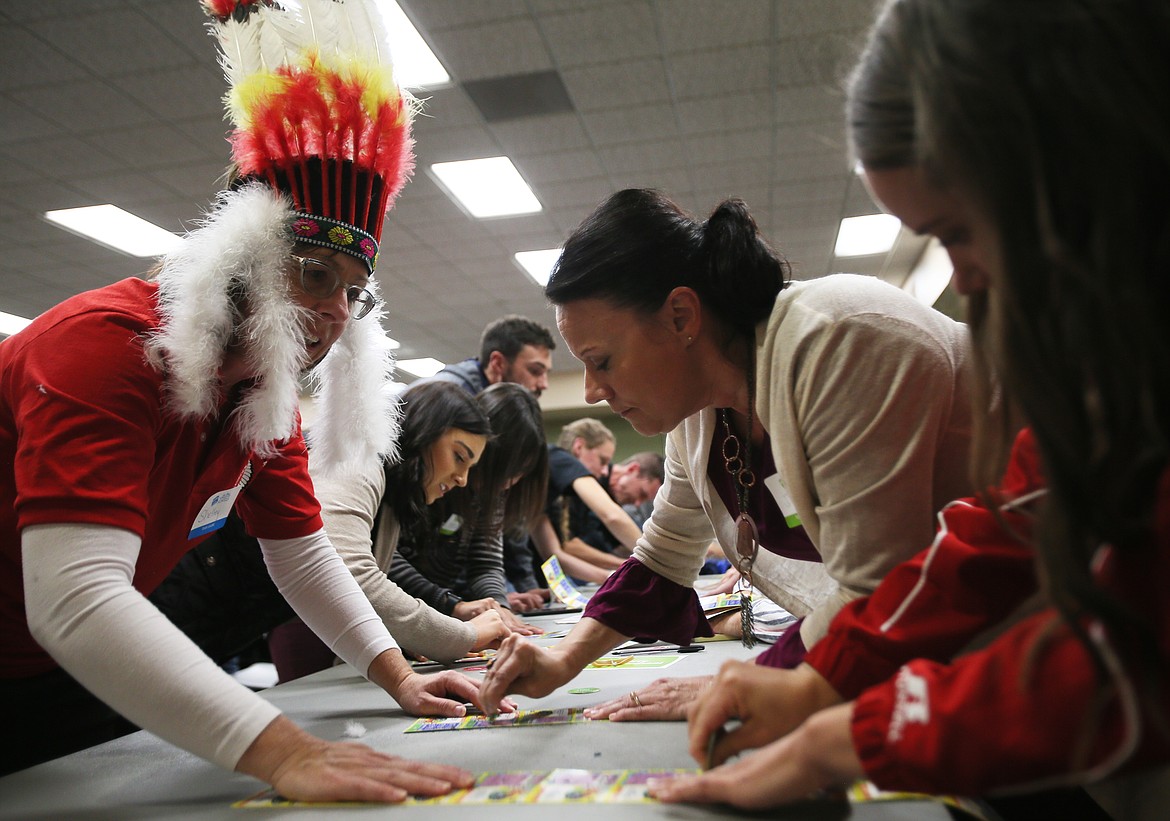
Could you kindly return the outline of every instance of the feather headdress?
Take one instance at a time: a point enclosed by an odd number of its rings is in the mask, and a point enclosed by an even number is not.
[[[394,81],[385,30],[379,13],[366,0],[307,0],[285,5],[269,0],[202,0],[221,50],[221,59],[230,87],[224,101],[235,128],[231,137],[233,159],[241,179],[258,179],[289,196],[298,215],[292,226],[298,240],[342,250],[364,260],[373,271],[385,213],[414,168],[410,125],[416,104]]]
[[[271,0],[204,0],[231,88],[225,99],[235,126],[231,139],[236,178],[201,226],[187,235],[178,250],[164,258],[159,277],[161,327],[149,343],[150,356],[167,370],[171,409],[181,416],[209,417],[221,401],[218,372],[228,342],[239,343],[255,377],[234,412],[243,445],[264,456],[272,451],[272,442],[289,438],[297,430],[297,389],[306,361],[304,311],[295,304],[288,280],[289,256],[296,241],[325,246],[358,257],[373,271],[384,213],[408,177],[413,164],[410,123],[415,103],[394,84],[382,22],[366,0],[301,0],[298,8],[278,6]],[[393,451],[398,433],[397,402],[381,388],[393,373],[393,357],[379,309],[361,321],[352,320],[314,373],[323,410],[312,437],[315,463],[330,471],[357,468]]]

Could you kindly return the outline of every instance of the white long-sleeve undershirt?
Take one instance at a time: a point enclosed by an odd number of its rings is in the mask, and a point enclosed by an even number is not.
[[[104,702],[136,724],[174,744],[230,769],[280,711],[227,675],[131,585],[141,542],[138,536],[118,528],[80,524],[55,524],[27,527],[21,535],[27,620],[33,636],[66,671]],[[364,673],[375,656],[396,646],[321,530],[302,539],[261,542],[271,575],[294,609],[340,656]]]

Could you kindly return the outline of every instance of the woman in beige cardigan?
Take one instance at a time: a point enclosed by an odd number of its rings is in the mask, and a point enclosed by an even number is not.
[[[921,550],[932,538],[935,510],[969,490],[966,471],[971,422],[967,329],[872,277],[837,275],[804,282],[790,282],[788,265],[763,239],[743,202],[724,201],[705,222],[696,220],[659,192],[634,188],[612,195],[569,238],[546,289],[569,349],[585,366],[585,401],[605,402],[642,434],[668,433],[664,484],[632,557],[595,595],[577,628],[551,652],[535,654],[521,642],[505,640],[480,694],[544,694],[572,678],[585,664],[630,637],[686,643],[710,631],[692,587],[713,537],[736,566],[744,566],[737,548],[737,518],[751,516],[760,531],[751,577],[762,593],[803,619],[758,660],[779,667],[796,667],[844,603],[871,591],[891,568]],[[602,706],[594,715],[622,718],[683,718],[686,706],[706,681],[677,680]]]

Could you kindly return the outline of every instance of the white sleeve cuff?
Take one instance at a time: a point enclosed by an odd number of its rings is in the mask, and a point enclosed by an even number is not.
[[[399,647],[330,542],[323,529],[307,537],[284,540],[259,540],[269,572],[281,593],[306,624],[340,657],[353,666],[364,676],[373,660],[384,651]]]

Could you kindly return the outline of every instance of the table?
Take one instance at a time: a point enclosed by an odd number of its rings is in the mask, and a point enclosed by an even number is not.
[[[753,817],[724,807],[616,804],[469,806],[363,806],[345,810],[302,808],[263,810],[232,809],[231,804],[259,792],[264,785],[252,778],[222,770],[147,733],[139,732],[0,779],[0,819],[225,819],[244,821],[258,813],[306,821],[343,816],[461,821],[507,819],[596,819],[603,813],[608,821],[632,818],[700,819]],[[341,739],[347,721],[359,721],[368,731],[360,741],[385,752],[417,759],[456,764],[473,772],[569,767],[586,769],[693,768],[696,764],[687,754],[684,722],[593,723],[412,734],[402,732],[413,721],[384,693],[344,664],[261,692],[301,726],[324,739]],[[658,677],[700,675],[715,672],[724,660],[756,655],[733,641],[707,643],[705,651],[686,655],[664,671],[621,668],[587,671],[543,699],[516,698],[522,709],[585,707],[645,686]],[[950,819],[942,805],[918,802],[888,802],[853,806],[819,803],[769,813],[766,817],[788,819],[857,819],[863,821]],[[549,632],[565,628],[555,623],[559,615],[532,618]],[[569,688],[599,687],[599,693],[570,695]]]

